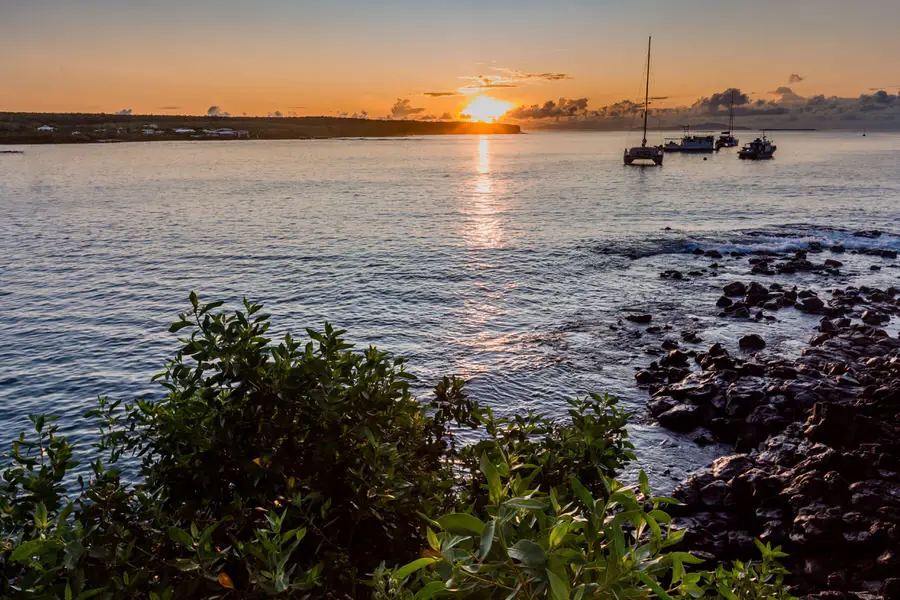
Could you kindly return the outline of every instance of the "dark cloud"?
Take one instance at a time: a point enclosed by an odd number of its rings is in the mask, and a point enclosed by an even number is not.
[[[118,111],[114,114],[124,116],[128,116],[133,114],[133,110],[131,109],[123,109]]]
[[[770,93],[779,97],[777,101],[784,104],[793,104],[804,103],[806,102],[806,98],[795,93],[792,88],[785,86],[779,86],[779,87],[768,93]]]
[[[445,92],[424,92],[424,95],[432,97],[458,96],[461,95],[457,92],[453,91],[449,91]]]
[[[561,98],[557,101],[548,101],[540,105],[537,104],[528,106],[524,105],[519,106],[509,111],[505,116],[518,119],[539,119],[559,117],[572,117],[586,114],[588,102],[588,98],[571,99]]]
[[[283,118],[283,115],[284,116],[282,112],[276,110],[276,111],[268,113],[267,116],[271,118]]]
[[[804,81],[805,77],[802,76],[796,73],[791,73],[788,79],[788,83],[791,84],[795,84]]]
[[[493,70],[507,74],[508,78],[514,81],[519,80],[536,80],[555,81],[572,79],[572,77],[565,73],[556,72],[534,73],[499,67],[492,67]]]
[[[827,100],[824,94],[820,94],[807,98],[807,106],[824,106]]]
[[[898,100],[898,96],[894,96],[884,90],[879,90],[872,95],[864,94],[859,97],[858,102],[863,105],[872,105],[876,106],[880,105],[885,106],[893,104]]]
[[[207,115],[209,117],[228,117],[231,115],[225,111],[220,107],[216,105],[213,105],[208,108]]]
[[[693,104],[693,108],[699,109],[706,112],[713,113],[719,112],[720,109],[728,109],[731,103],[733,94],[735,106],[743,106],[750,103],[749,95],[736,88],[731,88],[719,93],[715,93],[708,97],[703,97],[699,99]]]
[[[398,98],[394,105],[391,108],[389,117],[397,119],[405,119],[409,117],[423,113],[426,108],[418,107],[413,107],[409,99],[402,99]]]
[[[454,120],[450,112],[445,112],[440,116],[440,120],[446,121],[450,120]]]

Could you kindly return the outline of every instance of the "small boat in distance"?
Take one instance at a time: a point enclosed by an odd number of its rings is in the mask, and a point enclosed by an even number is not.
[[[646,76],[645,99],[643,114],[643,136],[641,146],[637,146],[624,150],[624,165],[630,165],[635,164],[635,161],[652,161],[652,165],[659,166],[663,165],[663,151],[661,146],[647,146],[647,126],[649,107],[649,87],[650,65],[650,56],[652,36],[648,40],[647,71]]]
[[[715,149],[715,139],[713,135],[691,135],[689,126],[684,126],[684,135],[680,138],[667,138],[663,147],[666,152],[701,153],[712,153]]]
[[[24,151],[18,150],[0,150],[0,154],[24,154]]]
[[[738,155],[740,159],[760,160],[773,158],[774,153],[778,147],[773,144],[763,134],[762,138],[758,138],[747,144],[739,151]]]
[[[716,152],[723,148],[737,147],[739,143],[739,140],[733,136],[734,122],[734,99],[735,89],[732,87],[731,94],[731,98],[729,114],[729,130],[722,133],[716,141],[715,148]]]

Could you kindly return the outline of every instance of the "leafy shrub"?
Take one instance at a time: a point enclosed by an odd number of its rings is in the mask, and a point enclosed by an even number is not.
[[[394,570],[379,569],[372,580],[376,599],[419,600],[452,596],[475,600],[511,598],[565,600],[633,598],[668,598],[790,599],[782,583],[785,572],[774,560],[786,554],[758,543],[764,561],[754,564],[737,563],[730,569],[688,572],[685,566],[704,562],[690,553],[671,550],[685,533],[670,527],[671,517],[661,509],[675,499],[651,496],[646,476],[641,472],[639,491],[631,489],[606,476],[600,477],[605,493],[597,499],[574,477],[568,484],[549,488],[548,494],[531,487],[531,478],[515,474],[523,466],[513,461],[493,464],[485,453],[480,464],[489,488],[490,504],[479,514],[453,512],[431,521],[426,535],[429,547],[420,558]]]
[[[625,427],[627,417],[612,398],[595,396],[572,402],[566,423],[535,414],[498,420],[467,397],[462,381],[444,377],[426,402],[413,399],[403,362],[373,348],[357,353],[330,324],[301,345],[289,335],[276,344],[266,337],[270,322],[260,306],[245,301],[242,311],[219,313],[220,301],[204,305],[191,293],[191,308],[170,329],[181,333],[181,346],[158,379],[168,392],[164,400],[129,404],[102,399],[92,415],[100,429],[89,480],[72,481],[73,451],[52,419],[33,416],[34,436],[16,441],[0,481],[0,596],[14,598],[299,598],[426,597],[493,598],[516,589],[525,597],[560,597],[564,590],[594,598],[602,577],[614,578],[626,597],[651,597],[666,578],[669,591],[739,590],[742,598],[781,581],[773,550],[761,564],[734,565],[732,570],[685,573],[675,565],[692,562],[688,554],[663,551],[681,535],[667,528],[661,500],[633,493],[611,479],[617,469],[634,458]],[[453,434],[460,428],[476,429],[480,442],[459,447]],[[139,467],[136,482],[124,482],[119,469],[127,460]]]

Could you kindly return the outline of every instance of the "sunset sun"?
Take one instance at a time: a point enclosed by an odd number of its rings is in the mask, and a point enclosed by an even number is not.
[[[462,114],[469,115],[470,121],[483,122],[490,122],[495,120],[502,116],[515,106],[513,103],[504,101],[488,96],[476,96],[462,112]]]

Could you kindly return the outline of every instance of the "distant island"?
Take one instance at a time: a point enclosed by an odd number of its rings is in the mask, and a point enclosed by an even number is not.
[[[453,121],[427,121],[360,119],[332,117],[215,117],[144,115],[17,113],[0,113],[0,144],[110,143],[115,142],[192,140],[282,139],[323,139],[353,137],[394,137],[428,135],[501,134],[521,134],[520,126],[511,124]]]

